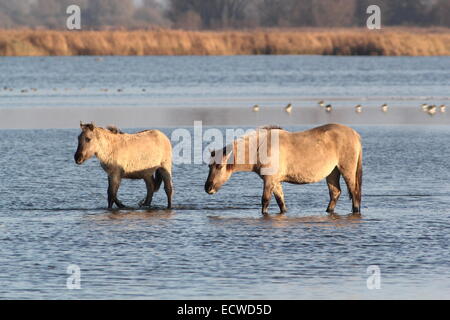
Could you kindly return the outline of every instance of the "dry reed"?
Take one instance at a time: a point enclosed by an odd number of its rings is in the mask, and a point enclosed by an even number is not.
[[[435,56],[450,55],[450,29],[415,29],[389,28],[378,31],[370,31],[366,29],[339,29],[335,30],[317,29],[279,29],[240,31],[184,31],[180,30],[122,31],[63,31],[41,30],[0,30],[0,56],[59,56],[82,55],[237,55],[272,54],[352,55],[420,56]]]

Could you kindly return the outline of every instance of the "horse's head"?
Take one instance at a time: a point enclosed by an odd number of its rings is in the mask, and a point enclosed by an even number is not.
[[[209,174],[205,184],[205,191],[209,194],[213,194],[217,192],[220,188],[231,176],[233,172],[233,164],[229,164],[229,162],[232,152],[228,152],[226,147],[222,149],[216,150],[211,152],[211,161],[209,165]]]
[[[90,158],[96,153],[97,145],[97,140],[96,136],[94,132],[95,126],[93,123],[89,124],[84,124],[80,123],[80,127],[82,131],[78,138],[78,147],[74,157],[75,162],[80,165]]]

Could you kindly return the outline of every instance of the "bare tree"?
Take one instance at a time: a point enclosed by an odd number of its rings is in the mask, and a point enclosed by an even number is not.
[[[450,1],[446,0],[438,0],[438,1],[432,10],[432,17],[433,25],[436,25],[450,27]]]
[[[169,17],[175,22],[188,12],[196,13],[200,17],[203,28],[217,28],[238,26],[240,22],[245,19],[245,10],[250,1],[246,0],[210,0],[206,1],[202,0],[171,0],[171,4],[169,13]]]
[[[165,10],[160,2],[153,0],[144,0],[141,7],[136,8],[133,18],[135,19],[134,23],[136,27],[147,27],[152,26],[169,27],[173,24],[165,17]]]
[[[312,15],[314,19],[313,25],[321,27],[333,27],[337,26],[341,27],[350,26],[354,24],[354,19],[356,8],[356,0],[312,0]]]
[[[292,22],[291,15],[292,1],[280,0],[263,0],[258,2],[257,10],[259,11],[260,21],[261,25],[266,27],[291,26]]]
[[[364,26],[367,18],[366,10],[369,5],[375,4],[381,7],[382,26],[400,25],[421,26],[450,26],[450,0],[163,0],[74,0],[0,0],[0,28],[29,27],[40,27],[64,29],[67,16],[65,10],[71,4],[79,5],[81,9],[83,28],[145,28],[149,26],[156,26],[195,29],[209,29],[255,27],[296,27],[300,26],[327,27]]]
[[[86,11],[86,20],[88,25],[93,28],[106,27],[128,27],[132,21],[132,17],[134,13],[134,5],[133,0],[89,0]]]

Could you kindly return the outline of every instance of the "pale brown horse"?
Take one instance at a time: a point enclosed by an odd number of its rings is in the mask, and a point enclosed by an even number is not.
[[[164,188],[167,196],[168,208],[171,208],[172,198],[172,181],[171,177],[172,161],[172,149],[170,140],[161,132],[157,130],[148,130],[132,134],[123,133],[115,127],[109,127],[106,129],[97,127],[93,124],[85,124],[79,123],[82,131],[78,138],[78,147],[74,157],[76,163],[80,165],[88,159],[95,155],[99,160],[102,167],[108,175],[108,208],[112,208],[114,202],[120,209],[125,206],[117,199],[117,193],[122,179],[144,179],[147,189],[147,197],[139,204],[142,206],[150,206],[154,192],[158,190],[163,180],[164,182]]]
[[[314,183],[326,178],[329,191],[330,201],[326,212],[333,213],[341,191],[339,180],[342,175],[347,185],[353,206],[353,214],[360,214],[362,175],[362,150],[361,139],[358,133],[347,126],[336,124],[329,124],[302,132],[289,132],[277,127],[267,127],[256,130],[253,134],[246,135],[224,148],[211,153],[212,161],[209,167],[209,173],[205,186],[205,191],[209,194],[214,194],[231,177],[232,173],[242,171],[255,172],[263,179],[264,185],[262,200],[262,213],[267,215],[269,203],[273,193],[280,209],[280,213],[287,212],[281,183],[305,184]],[[268,161],[262,161],[261,152],[263,146],[267,146],[266,157]]]

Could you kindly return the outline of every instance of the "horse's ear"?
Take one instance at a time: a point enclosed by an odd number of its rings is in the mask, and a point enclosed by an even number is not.
[[[80,127],[84,132],[84,130],[88,130],[93,131],[95,126],[93,123],[87,124],[83,124],[81,121],[80,123]]]
[[[235,155],[234,148],[234,144],[230,144],[224,148],[224,162],[230,165],[233,165],[235,161]]]

